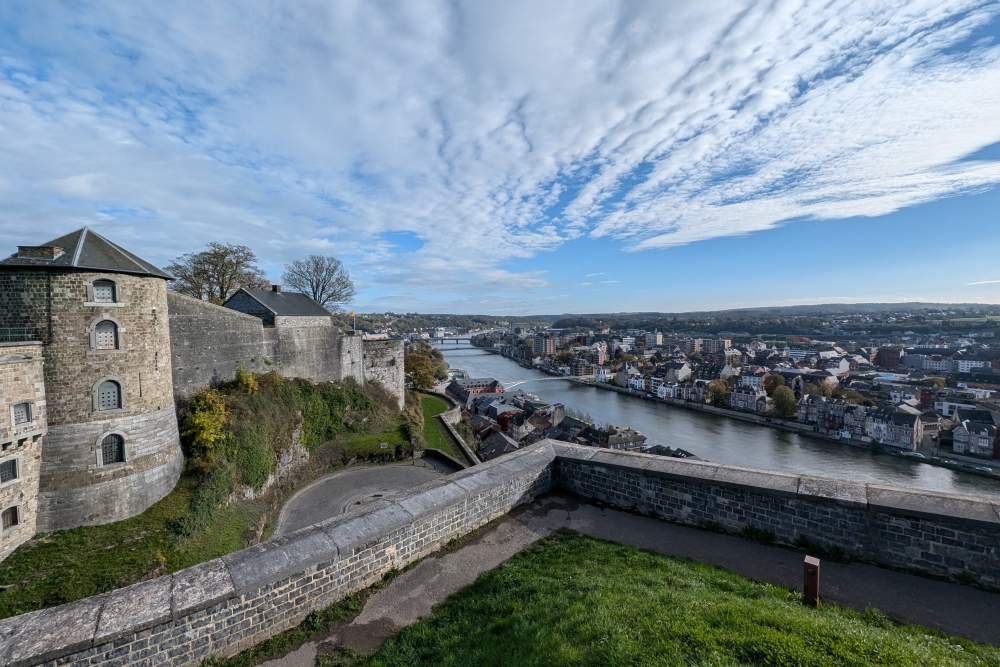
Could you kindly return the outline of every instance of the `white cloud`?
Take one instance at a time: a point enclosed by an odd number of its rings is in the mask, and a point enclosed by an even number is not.
[[[636,249],[652,249],[765,229],[790,219],[872,215],[1000,183],[1000,163],[958,159],[1000,139],[1000,114],[993,113],[1000,84],[1000,48],[989,44],[949,51],[997,13],[997,5],[975,0],[890,0],[880,3],[796,1],[767,5],[730,1],[635,3],[586,1],[481,3],[472,1],[240,3],[90,3],[85,11],[66,4],[21,0],[0,5],[0,232],[12,247],[90,223],[158,263],[217,238],[250,243],[272,268],[305,252],[330,252],[345,257],[373,304],[394,298],[461,303],[464,289],[510,297],[551,287],[544,272],[509,268],[584,235],[621,239]],[[401,258],[377,234],[388,231],[413,231],[425,243]]]
[[[966,284],[967,286],[971,286],[991,284],[1000,284],[1000,280],[986,280],[982,281],[971,282]]]
[[[606,280],[604,281],[600,281],[602,285],[603,284],[612,284],[620,282],[617,280]]]

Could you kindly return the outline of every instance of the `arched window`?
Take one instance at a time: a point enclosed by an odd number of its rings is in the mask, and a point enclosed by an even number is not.
[[[98,389],[98,410],[112,410],[121,408],[121,387],[117,382],[109,380],[101,383]]]
[[[98,323],[95,328],[95,332],[96,348],[100,350],[113,350],[118,349],[118,327],[113,321],[105,320]]]
[[[93,299],[95,302],[112,303],[116,302],[116,292],[115,283],[110,280],[98,280],[93,282]]]
[[[101,441],[102,466],[114,463],[120,463],[125,461],[125,455],[124,440],[122,436],[117,434],[109,434]]]

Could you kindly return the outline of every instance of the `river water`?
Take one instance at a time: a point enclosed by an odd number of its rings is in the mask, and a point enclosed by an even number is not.
[[[471,377],[493,377],[506,384],[522,380],[538,380],[515,387],[549,402],[561,402],[567,407],[589,414],[595,421],[635,428],[649,438],[649,442],[683,448],[706,460],[727,464],[945,492],[1000,497],[1000,482],[987,478],[809,437],[600,389],[553,378],[536,370],[522,368],[517,363],[493,353],[472,347],[465,339],[458,344],[453,339],[438,345],[451,367],[466,370]]]

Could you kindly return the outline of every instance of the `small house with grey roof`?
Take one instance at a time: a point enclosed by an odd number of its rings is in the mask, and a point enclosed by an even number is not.
[[[281,292],[281,285],[272,285],[271,290],[264,290],[241,288],[223,304],[223,307],[260,318],[265,326],[286,327],[304,327],[333,326],[331,313],[305,293]]]

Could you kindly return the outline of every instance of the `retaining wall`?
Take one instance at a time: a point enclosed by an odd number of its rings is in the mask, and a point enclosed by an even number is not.
[[[196,665],[209,655],[228,656],[295,625],[309,613],[379,580],[390,568],[403,566],[555,486],[611,505],[691,525],[715,524],[735,533],[749,526],[773,532],[777,542],[791,542],[802,535],[826,548],[837,546],[862,560],[943,577],[975,580],[985,587],[1000,589],[1000,504],[988,500],[592,448],[544,440],[519,451],[454,474],[368,508],[182,571],[81,601],[0,621],[0,664],[13,667],[107,665]]]

